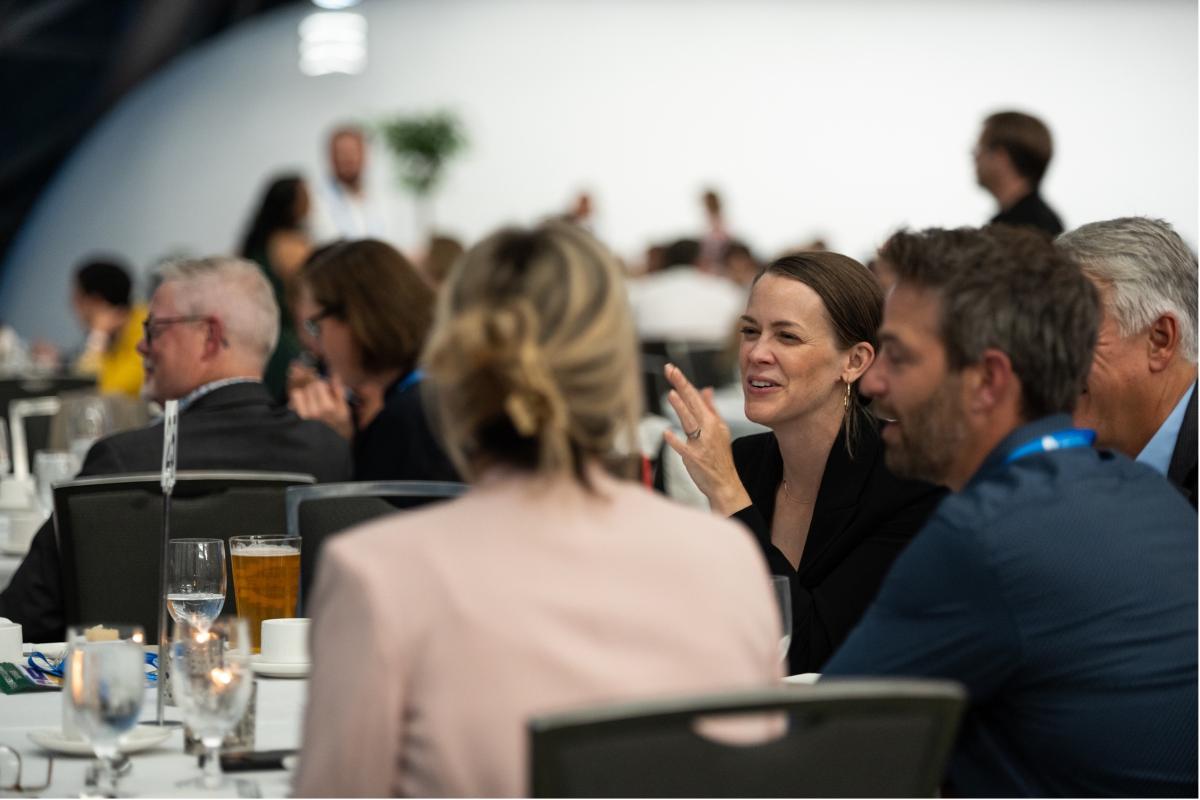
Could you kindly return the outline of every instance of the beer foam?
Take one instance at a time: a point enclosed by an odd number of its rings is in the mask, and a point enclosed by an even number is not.
[[[299,548],[283,545],[257,544],[249,546],[231,548],[231,554],[236,556],[268,557],[272,556],[277,557],[293,555],[299,555]]]

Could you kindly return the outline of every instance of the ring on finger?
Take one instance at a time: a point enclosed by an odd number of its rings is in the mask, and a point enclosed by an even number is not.
[[[685,434],[689,440],[697,440],[700,436],[702,431],[702,427],[697,427],[694,431],[688,432],[685,431]]]

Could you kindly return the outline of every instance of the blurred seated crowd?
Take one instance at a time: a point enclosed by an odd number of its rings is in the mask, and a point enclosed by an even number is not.
[[[330,178],[313,186],[296,174],[271,180],[237,253],[173,261],[158,269],[146,306],[134,300],[130,270],[108,257],[77,269],[71,303],[87,337],[70,359],[36,346],[33,357],[97,376],[98,390],[181,404],[179,468],[307,472],[319,481],[460,480],[472,487],[461,498],[395,514],[338,535],[321,551],[311,603],[313,670],[296,791],[302,796],[528,794],[526,720],[537,714],[606,702],[765,685],[793,673],[821,673],[821,681],[870,676],[942,677],[963,683],[970,697],[944,781],[947,795],[1195,796],[1197,789],[1197,258],[1167,221],[1130,215],[1067,230],[1038,191],[1053,151],[1047,126],[1029,115],[1005,111],[987,118],[974,153],[978,183],[995,197],[999,211],[984,227],[895,231],[865,264],[815,241],[764,260],[729,230],[717,192],[703,193],[704,230],[649,249],[640,269],[629,269],[592,234],[590,196],[530,227],[505,227],[468,246],[440,234],[413,260],[385,241],[362,176],[366,139],[350,126],[330,136]],[[53,521],[46,521],[0,601],[0,614],[21,623],[31,642],[62,638],[63,588]],[[162,422],[101,438],[87,453],[80,476],[157,470],[162,460]],[[787,577],[793,618],[783,651],[769,575]],[[373,667],[372,680],[347,681],[346,654]]]

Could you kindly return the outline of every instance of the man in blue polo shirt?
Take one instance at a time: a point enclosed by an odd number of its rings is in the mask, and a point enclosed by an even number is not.
[[[998,227],[993,229],[898,233],[880,253],[899,278],[886,303],[879,357],[861,383],[882,418],[887,465],[898,474],[945,484],[954,489],[894,565],[874,604],[825,668],[825,675],[907,675],[956,679],[968,688],[970,701],[947,777],[951,793],[972,796],[1197,796],[1197,544],[1195,515],[1188,503],[1160,474],[1116,452],[1092,448],[1094,432],[1073,427],[1070,415],[1088,372],[1099,319],[1098,294],[1075,263],[1035,235]]]

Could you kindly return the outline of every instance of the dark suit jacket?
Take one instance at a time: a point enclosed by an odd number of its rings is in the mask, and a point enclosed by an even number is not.
[[[782,458],[773,432],[738,438],[733,447],[735,465],[753,504],[734,515],[754,532],[772,573],[792,578],[793,631],[788,665],[791,673],[816,672],[851,631],[875,595],[893,560],[915,535],[947,491],[922,481],[900,480],[884,464],[882,443],[876,430],[862,426],[851,461],[841,435],[831,448],[814,508],[811,525],[798,569],[794,569],[780,550],[771,543],[770,527],[775,508],[775,494],[782,480]]]
[[[1064,227],[1058,215],[1042,198],[1036,188],[1032,192],[1021,199],[1009,209],[1000,211],[990,220],[989,224],[1003,224],[1036,228],[1054,238],[1064,231]]]
[[[320,482],[351,480],[352,470],[348,443],[325,424],[302,420],[284,407],[275,405],[262,383],[241,383],[219,388],[199,398],[180,415],[178,469],[266,470],[311,474]],[[0,615],[22,624],[25,641],[56,641],[63,638],[63,613],[59,553],[51,520],[36,533],[30,550],[8,586],[0,595]],[[163,428],[161,422],[140,429],[122,432],[98,441],[88,453],[79,477],[138,472],[161,470]]]
[[[1169,481],[1178,487],[1195,509],[1197,506],[1197,490],[1198,486],[1197,465],[1197,447],[1198,441],[1197,418],[1197,396],[1198,388],[1192,392],[1169,465],[1167,475]]]

